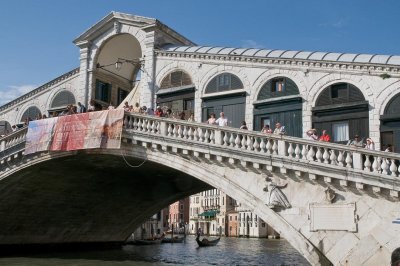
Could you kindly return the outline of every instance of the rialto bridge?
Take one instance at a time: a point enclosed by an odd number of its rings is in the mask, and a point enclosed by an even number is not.
[[[388,263],[391,251],[400,245],[400,205],[399,201],[400,181],[398,164],[400,156],[394,153],[373,151],[337,144],[316,142],[293,137],[268,134],[143,115],[125,113],[121,149],[94,149],[64,152],[42,152],[24,155],[26,128],[1,139],[1,164],[0,244],[6,245],[35,243],[39,244],[97,242],[123,242],[142,221],[160,209],[176,200],[206,189],[211,186],[231,195],[240,202],[244,202],[261,218],[266,221],[285,238],[314,265],[332,263],[336,265],[376,265]]]
[[[213,186],[244,202],[283,236],[313,264],[373,265],[389,263],[389,253],[400,245],[399,154],[360,149],[338,144],[343,143],[356,134],[374,139],[378,150],[391,143],[397,152],[400,146],[399,121],[400,84],[399,79],[400,57],[394,56],[215,47],[198,46],[162,23],[154,19],[112,12],[73,41],[80,49],[79,67],[1,107],[0,116],[3,133],[27,118],[59,111],[69,104],[96,102],[101,105],[119,105],[125,101],[154,109],[156,105],[167,106],[177,112],[194,113],[196,121],[204,121],[209,114],[224,111],[228,118],[230,127],[222,128],[195,123],[131,114],[125,115],[121,150],[92,149],[69,152],[42,152],[29,155],[24,154],[26,130],[20,130],[1,138],[1,165],[0,244],[104,242],[123,241],[143,220],[171,202]],[[313,142],[299,138],[311,127],[328,130],[334,143]],[[288,136],[265,135],[256,132],[265,124],[273,126],[278,120],[286,126]],[[254,132],[235,129],[243,119]]]

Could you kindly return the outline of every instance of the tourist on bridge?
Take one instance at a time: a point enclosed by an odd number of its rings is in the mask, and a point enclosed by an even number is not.
[[[263,133],[272,133],[273,132],[269,125],[267,124],[265,125],[264,125],[261,131]]]
[[[214,113],[211,113],[209,119],[208,118],[207,123],[212,125],[215,124],[216,124],[216,117]]]
[[[191,113],[187,121],[190,122],[195,122],[194,115],[195,114]]]
[[[85,113],[86,111],[86,107],[80,102],[78,102],[77,105],[78,105],[77,109],[77,113]]]
[[[349,141],[347,145],[348,145],[356,147],[362,147],[364,146],[363,139],[360,138],[359,135],[355,135],[353,140],[349,140]]]
[[[215,122],[217,125],[222,126],[227,126],[228,124],[228,120],[225,116],[223,111],[222,113],[221,111],[220,116]]]
[[[130,109],[130,107],[128,101],[125,102],[123,107],[124,111],[128,112]]]
[[[370,150],[375,150],[375,144],[371,138],[367,138],[366,140],[366,144],[365,149]]]
[[[319,139],[317,134],[316,133],[316,129],[311,129],[307,131],[306,134],[308,139],[311,140],[317,140]]]
[[[286,126],[282,126],[280,122],[277,122],[275,126],[275,128],[273,133],[275,134],[284,135],[286,134],[285,127]]]
[[[319,139],[321,141],[326,142],[330,142],[331,138],[329,134],[328,135],[327,130],[324,129],[322,132],[322,134]]]
[[[248,130],[247,126],[245,121],[242,121],[240,128],[241,129]]]

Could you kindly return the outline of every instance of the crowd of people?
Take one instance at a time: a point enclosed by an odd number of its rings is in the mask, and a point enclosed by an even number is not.
[[[131,105],[126,101],[123,106],[124,111],[148,115],[153,115],[159,117],[163,117],[175,119],[184,120],[191,122],[195,121],[193,112],[189,114],[187,119],[185,111],[173,112],[170,107],[157,105],[155,110],[152,108],[148,108],[137,103],[135,105]],[[62,112],[52,112],[50,117],[69,115],[102,110],[110,110],[115,108],[111,103],[107,106],[103,106],[91,99],[87,108],[80,102],[75,105],[70,104]],[[366,138],[366,143],[359,135],[355,135],[353,139],[349,140],[346,144],[355,147],[361,147],[370,150],[375,150],[375,142],[370,138]],[[316,129],[310,129],[306,131],[306,138],[314,141],[331,142],[331,138],[326,129],[322,129],[322,133],[319,137]],[[211,113],[205,123],[212,125],[224,126],[228,126],[228,119],[222,111],[217,119],[215,113]],[[274,134],[285,135],[286,133],[285,126],[278,122],[276,122],[274,130],[266,123],[261,130],[262,133],[269,134]],[[38,115],[35,119],[29,117],[25,118],[24,122],[16,125],[12,125],[12,132],[13,132],[29,124],[29,121],[48,118],[46,115]],[[248,130],[246,122],[242,121],[239,129]],[[390,144],[385,147],[385,152],[393,152],[393,148]]]

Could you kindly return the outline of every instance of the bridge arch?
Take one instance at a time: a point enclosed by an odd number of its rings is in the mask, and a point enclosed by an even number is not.
[[[140,76],[141,60],[144,54],[143,45],[137,37],[130,33],[121,31],[121,33],[111,35],[101,40],[96,44],[96,48],[92,50],[93,55],[92,76],[92,90],[88,96],[104,106],[107,106],[111,102],[114,106],[119,105],[132,89],[136,80],[140,80]]]
[[[48,155],[42,154],[29,161],[29,166],[40,165],[44,163],[53,161],[63,157],[80,156],[78,161],[83,162],[85,155],[95,155],[97,159],[99,155],[112,155],[117,160],[121,162],[120,164],[113,163],[106,166],[107,167],[118,167],[114,169],[119,170],[118,166],[129,158],[133,158],[141,161],[146,165],[146,161],[159,164],[169,169],[173,169],[179,172],[192,177],[214,187],[231,195],[235,195],[235,199],[246,204],[256,214],[270,225],[284,237],[295,248],[308,260],[314,265],[320,264],[322,261],[326,260],[312,244],[311,242],[273,210],[266,206],[265,202],[254,191],[241,185],[237,181],[233,176],[240,174],[233,172],[228,173],[232,169],[226,170],[225,166],[216,166],[220,169],[215,169],[207,165],[202,164],[194,160],[189,160],[184,157],[172,155],[164,152],[160,149],[149,149],[139,146],[135,146],[132,150],[132,143],[122,145],[121,150],[84,150],[81,152],[67,152]],[[139,218],[143,220],[154,213],[166,205],[176,200],[176,196],[171,195],[158,205],[149,210]],[[188,183],[183,182],[177,185],[183,191],[194,194],[201,191],[199,186],[198,188],[192,186],[193,181],[184,178]],[[8,172],[7,176],[14,174],[21,170],[26,169],[23,166],[22,169],[14,168]],[[257,183],[264,182],[265,177],[260,175],[254,182]],[[62,164],[67,160],[61,160],[57,162]],[[42,165],[40,169],[47,171]],[[103,172],[110,172],[104,168]],[[242,171],[239,167],[236,171]],[[9,180],[14,179],[9,176]],[[141,223],[137,219],[136,223]]]
[[[53,111],[61,111],[61,110],[66,108],[69,104],[75,105],[77,104],[76,99],[74,93],[64,88],[59,90],[58,90],[52,95],[51,99],[49,99],[50,104],[49,105],[48,112],[50,113]]]

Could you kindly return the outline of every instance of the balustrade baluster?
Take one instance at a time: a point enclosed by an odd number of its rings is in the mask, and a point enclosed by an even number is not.
[[[271,155],[272,153],[272,148],[271,141],[274,141],[270,139],[267,139],[266,147],[267,153],[267,155]]]
[[[372,165],[370,160],[369,157],[371,156],[367,155],[366,156],[364,164],[364,170],[370,172],[371,170],[371,165]]]
[[[157,124],[156,128],[157,134],[161,134],[161,122],[157,122]]]
[[[157,129],[156,131],[157,127],[157,123],[159,122],[155,121],[152,121],[151,130],[152,133],[156,133]]]
[[[213,129],[210,129],[210,142],[211,144],[215,144],[215,134]]]
[[[346,153],[346,157],[345,161],[346,163],[346,167],[351,168],[352,166],[352,160],[351,156],[352,157],[350,152],[348,150]]]
[[[288,151],[288,157],[292,158],[295,156],[293,155],[294,153],[293,145],[290,141],[289,146],[287,153]]]
[[[141,118],[137,119],[139,120],[138,123],[138,131],[142,131],[142,119]]]
[[[306,160],[307,159],[308,149],[308,145],[303,144],[302,147],[302,152],[301,150],[302,158],[302,159]]]
[[[233,133],[230,133],[229,144],[230,146],[234,147],[235,146],[235,142],[234,135]]]
[[[254,140],[253,147],[254,151],[258,152],[259,150],[259,145],[258,138],[254,138]]]
[[[395,160],[393,159],[391,159],[391,163],[390,168],[389,167],[392,176],[397,176],[397,171],[398,169],[395,163]]]
[[[324,151],[323,156],[324,162],[325,164],[329,164],[329,155],[328,148],[324,148]]]
[[[235,142],[235,146],[236,148],[240,148],[241,144],[241,140],[239,134],[236,134]]]
[[[178,128],[179,126],[175,124],[173,125],[173,129],[172,133],[173,137],[177,137],[178,135]]]
[[[299,144],[296,144],[296,147],[294,151],[295,155],[295,157],[296,159],[300,159],[300,156],[301,152]]]
[[[188,136],[190,140],[193,140],[194,138],[193,128],[191,127],[189,127]]]
[[[246,146],[247,144],[247,150],[251,151],[253,148],[253,142],[254,138],[250,136],[247,136],[247,141]]]
[[[183,128],[182,130],[183,125],[178,125],[178,136],[179,138],[183,138]]]
[[[208,143],[209,143],[209,136],[210,138],[209,130],[207,129],[205,129],[206,133],[205,131],[205,137],[204,135],[205,139],[205,142]]]
[[[246,145],[247,141],[246,140],[246,136],[245,135],[241,135],[242,139],[241,140],[241,145],[242,149],[246,149]]]
[[[185,124],[182,134],[183,134],[183,138],[187,139],[188,137],[188,132],[187,127]]]
[[[132,117],[131,122],[133,121],[133,125],[132,126],[134,130],[137,130],[138,126],[138,118]]]
[[[205,140],[204,134],[205,135],[203,130],[200,126],[199,128],[199,140],[202,142],[204,142]]]
[[[168,134],[166,135],[171,136],[172,136],[173,132],[173,128],[171,123],[168,123],[168,129],[167,130]]]
[[[388,173],[389,167],[388,162],[386,158],[382,158],[381,168],[382,170],[382,174],[388,175]]]
[[[266,149],[266,144],[264,140],[266,138],[262,137],[261,136],[260,148],[260,152],[265,153]]]
[[[310,146],[310,147],[307,154],[307,159],[311,161],[314,161],[315,151],[314,152],[314,147]]]
[[[227,132],[223,132],[224,135],[223,140],[223,144],[224,146],[228,146],[229,145],[228,141],[229,143],[229,139],[227,134],[229,134]]]
[[[338,163],[337,164],[337,159],[336,152],[333,150],[331,150],[330,153],[330,164],[333,165],[337,165]]]
[[[278,149],[277,140],[272,140],[273,142],[272,150],[274,155],[277,155],[278,153]]]
[[[322,163],[323,155],[321,151],[321,149],[322,148],[318,147],[317,148],[316,158],[318,162]]]
[[[344,166],[344,160],[343,151],[339,151],[338,160],[338,165],[340,166]]]

